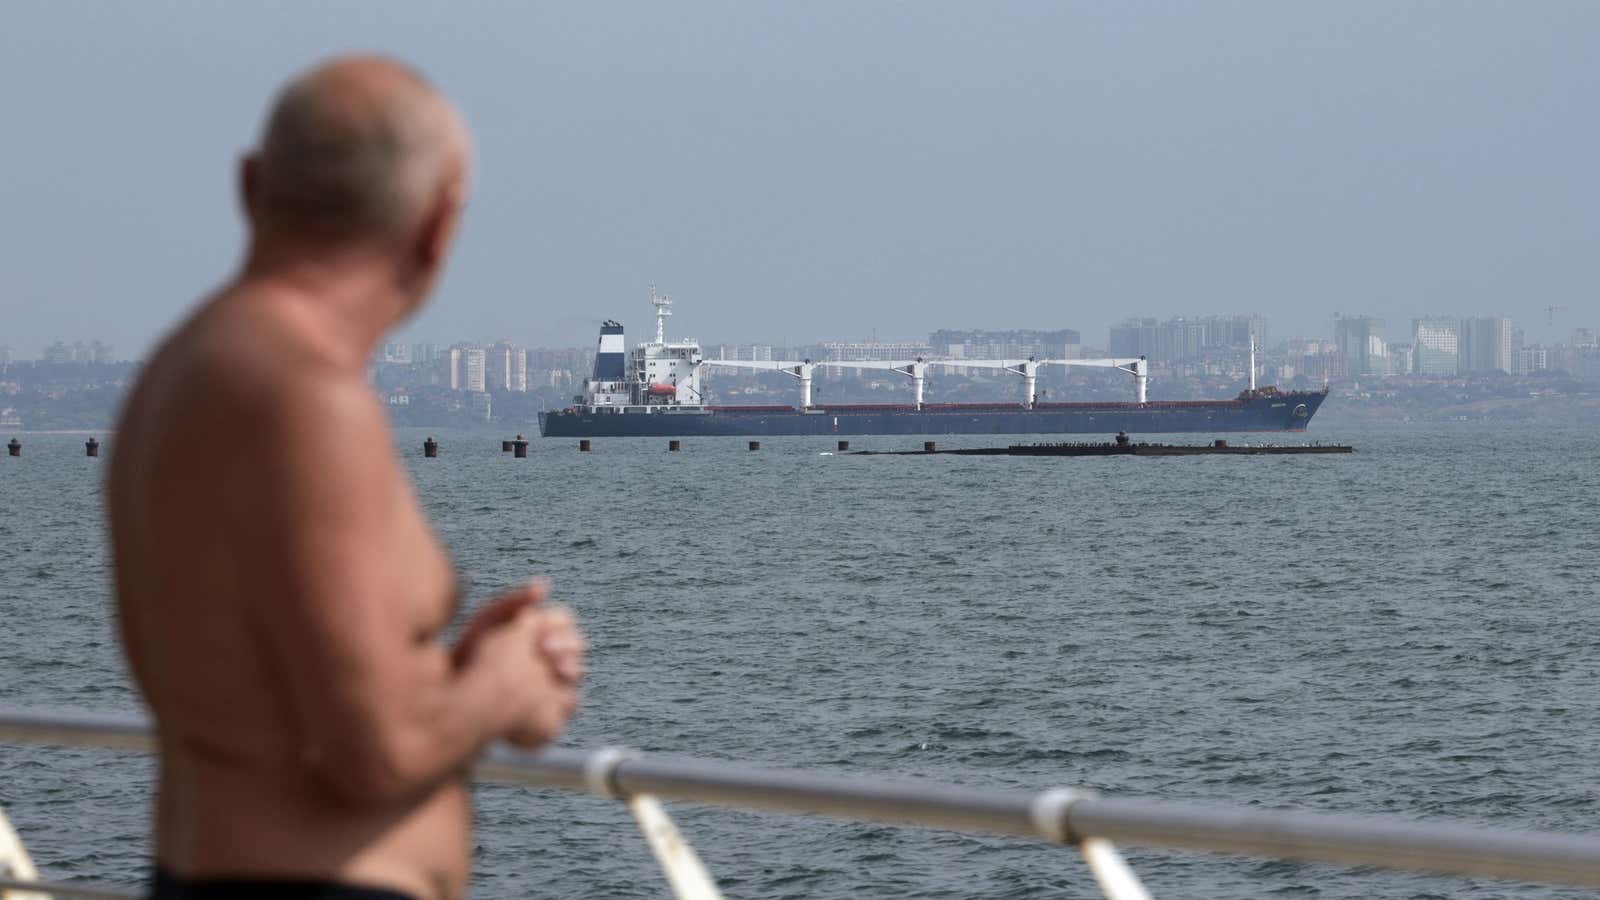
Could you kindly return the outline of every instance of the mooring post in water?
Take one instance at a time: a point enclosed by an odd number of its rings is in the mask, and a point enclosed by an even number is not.
[[[526,458],[529,443],[522,434],[518,434],[512,444],[515,458]]]
[[[669,451],[676,452],[681,450],[681,444],[680,440],[672,439],[674,440],[669,440],[668,449]]]
[[[10,457],[19,457],[21,454],[22,445],[16,438],[12,438],[7,445],[8,453]]]
[[[439,445],[431,435],[423,442],[423,447],[425,458],[436,458],[438,455]]]
[[[590,452],[592,447],[590,439],[580,439],[578,449],[582,452]]]
[[[86,454],[87,457],[99,457],[100,444],[96,438],[92,436],[85,442]]]

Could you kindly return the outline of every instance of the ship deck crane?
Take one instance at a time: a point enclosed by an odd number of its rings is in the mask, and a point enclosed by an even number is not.
[[[827,364],[850,368],[890,371],[912,378],[915,409],[921,410],[924,402],[924,392],[927,368],[935,362],[919,359],[912,360],[870,360],[831,362]]]
[[[801,362],[774,360],[741,360],[703,359],[698,362],[698,366],[717,366],[779,372],[795,377],[800,381],[802,410],[812,408],[814,370],[820,367],[888,370],[913,378],[917,409],[922,407],[923,386],[928,363],[921,360],[902,361],[894,360],[829,361],[813,362],[809,359]]]
[[[1104,368],[1114,368],[1128,373],[1135,377],[1137,403],[1141,404],[1147,403],[1147,387],[1148,381],[1147,364],[1144,357],[1137,358],[1031,359],[1021,361],[974,359],[944,359],[932,361],[928,364],[948,368],[974,368],[1004,371],[1023,377],[1025,386],[1025,407],[1031,409],[1036,405],[1037,391],[1037,374],[1040,366],[1053,365]]]
[[[801,410],[811,408],[814,369],[820,364],[812,363],[809,359],[801,362],[765,360],[742,360],[702,359],[697,362],[697,367],[717,366],[731,368],[739,368],[781,372],[799,380],[801,391]]]

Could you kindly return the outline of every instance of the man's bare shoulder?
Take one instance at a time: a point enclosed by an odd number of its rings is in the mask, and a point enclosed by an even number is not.
[[[244,304],[201,317],[163,349],[164,391],[181,395],[171,407],[184,409],[186,419],[208,431],[222,430],[239,439],[269,440],[297,439],[313,441],[384,428],[382,410],[363,378],[342,369],[318,353],[314,336],[299,333],[293,323]]]

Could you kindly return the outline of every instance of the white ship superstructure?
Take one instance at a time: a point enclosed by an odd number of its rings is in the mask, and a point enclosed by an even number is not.
[[[703,358],[699,342],[691,337],[668,341],[665,334],[665,319],[671,315],[672,300],[652,289],[651,299],[656,311],[657,327],[655,340],[641,343],[626,353],[623,325],[611,320],[602,324],[593,377],[585,382],[582,402],[591,409],[619,411],[630,408],[648,412],[651,407],[698,407],[702,405],[700,371]]]

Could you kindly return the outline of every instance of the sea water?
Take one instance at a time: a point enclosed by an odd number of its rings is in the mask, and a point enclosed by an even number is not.
[[[535,573],[550,577],[557,598],[577,609],[593,647],[583,706],[562,740],[869,777],[920,778],[1015,790],[1077,785],[1118,796],[1600,833],[1599,436],[1590,429],[1532,433],[1464,424],[1429,428],[1315,428],[1310,436],[1230,436],[1233,441],[1354,442],[1354,456],[1142,458],[864,457],[835,453],[831,438],[764,438],[757,453],[735,438],[692,439],[670,454],[663,439],[600,440],[585,454],[571,441],[535,440],[525,461],[500,452],[499,432],[439,432],[440,458],[422,459],[420,430],[396,438],[428,516],[455,557],[471,606]],[[0,703],[47,709],[137,711],[114,636],[101,481],[107,459],[84,458],[81,435],[23,435],[24,456],[0,459]],[[1072,851],[1026,840],[672,804],[670,809],[730,898],[1098,897]],[[478,787],[474,897],[665,897],[666,888],[625,810],[613,801],[517,788]],[[0,799],[47,876],[140,884],[149,866],[149,758],[106,751],[0,746]],[[1576,890],[1129,848],[1130,863],[1157,897],[1578,897]],[[915,449],[921,438],[851,438],[853,449]],[[1010,440],[959,437],[940,446],[977,446]]]

